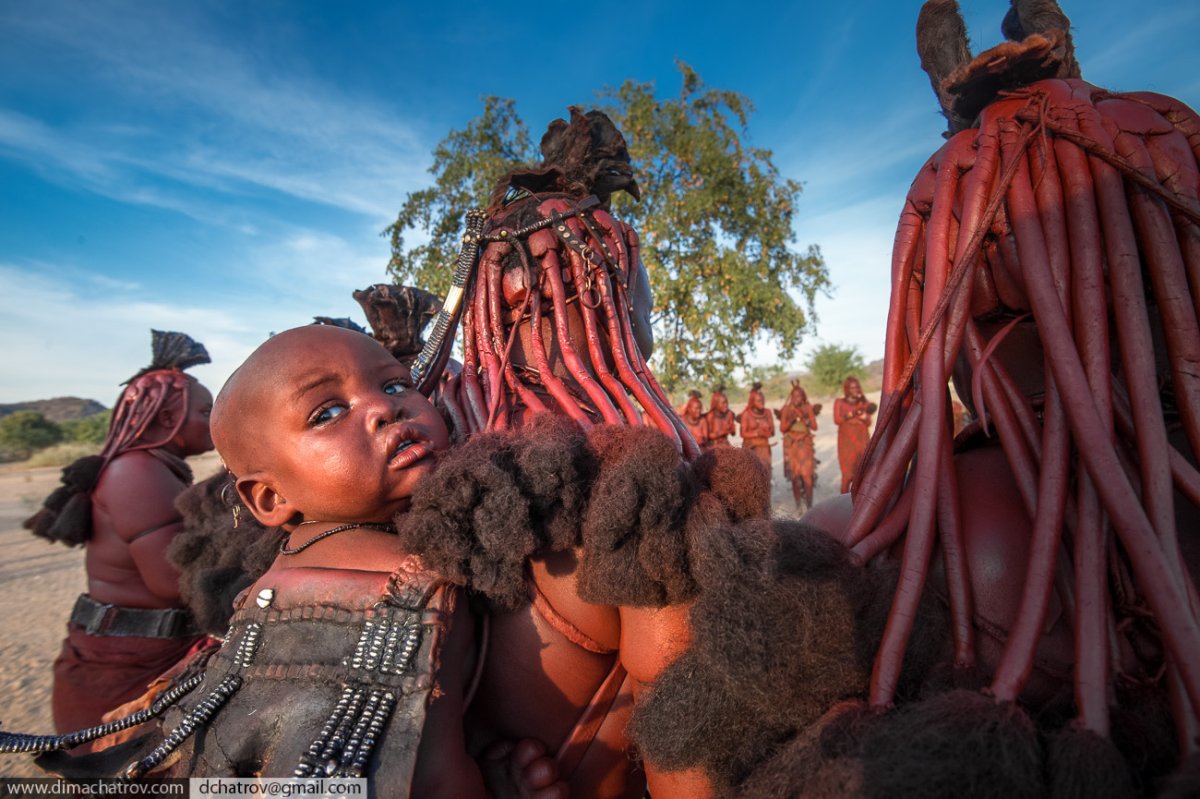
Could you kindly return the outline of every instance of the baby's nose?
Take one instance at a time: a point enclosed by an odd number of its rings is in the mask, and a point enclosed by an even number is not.
[[[390,424],[404,420],[410,415],[402,401],[393,396],[385,395],[385,399],[374,404],[371,415],[371,422],[374,429],[380,429]]]

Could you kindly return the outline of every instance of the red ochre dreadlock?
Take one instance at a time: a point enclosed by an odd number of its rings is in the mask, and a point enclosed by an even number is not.
[[[448,414],[470,433],[513,428],[514,418],[549,412],[567,415],[586,429],[595,424],[650,425],[666,434],[690,460],[700,450],[646,364],[634,315],[640,283],[646,281],[636,231],[606,210],[608,194],[620,187],[635,193],[624,140],[603,113],[573,111],[570,125],[558,119],[542,141],[543,153],[568,160],[548,163],[536,170],[517,172],[500,182],[510,197],[493,200],[481,238],[482,250],[463,300],[464,366],[461,378],[450,379],[442,395]]]
[[[142,373],[130,381],[116,404],[101,456],[107,462],[125,452],[160,448],[170,442],[188,418],[188,385],[196,379],[175,369],[160,369]],[[144,435],[163,408],[170,407],[173,402],[181,406],[174,428],[157,437],[149,438]]]
[[[1166,679],[1183,751],[1196,752],[1200,693],[1200,602],[1180,550],[1173,489],[1200,508],[1200,471],[1167,439],[1177,418],[1193,453],[1200,453],[1200,323],[1200,116],[1175,99],[1151,93],[1111,93],[1079,80],[1065,25],[1055,3],[1017,2],[1011,17],[1032,7],[1054,6],[1061,29],[1024,30],[1025,41],[1002,45],[948,75],[930,75],[940,96],[958,101],[947,118],[978,121],[950,138],[913,180],[895,240],[881,417],[864,460],[846,540],[863,561],[901,541],[903,571],[874,665],[869,702],[878,709],[890,705],[936,541],[941,546],[950,601],[957,666],[970,667],[975,662],[972,591],[965,558],[949,428],[947,380],[956,361],[970,365],[973,408],[983,427],[998,437],[1034,527],[1021,605],[989,689],[998,700],[1015,700],[1031,673],[1056,576],[1071,575],[1077,725],[1103,736],[1109,731],[1109,691],[1120,665],[1111,657],[1129,614],[1151,612],[1166,655]],[[994,354],[1006,334],[1031,320],[1045,354],[1045,394],[1040,409]],[[921,15],[958,11],[954,2],[930,0]]]

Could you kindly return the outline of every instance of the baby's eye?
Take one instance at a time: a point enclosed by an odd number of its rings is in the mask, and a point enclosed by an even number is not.
[[[392,395],[401,394],[409,388],[405,382],[399,379],[396,379],[385,384],[383,388],[384,393]]]
[[[341,415],[346,409],[345,405],[333,404],[324,407],[315,412],[309,420],[310,426],[315,426],[326,423]]]

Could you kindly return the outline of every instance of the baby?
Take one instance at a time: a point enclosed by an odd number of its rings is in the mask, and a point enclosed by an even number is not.
[[[366,776],[379,796],[445,796],[530,795],[547,799],[564,794],[555,769],[536,741],[498,747],[476,761],[466,751],[462,721],[477,670],[474,622],[459,593],[398,550],[391,519],[407,510],[414,484],[433,467],[433,453],[449,446],[446,425],[428,400],[409,386],[409,371],[368,335],[332,326],[310,326],[279,333],[260,346],[225,384],[212,409],[212,434],[244,506],[262,523],[288,533],[271,568],[239,598],[224,646],[204,665],[204,680],[166,717],[165,729],[196,729],[180,743],[171,735],[133,764],[131,774],[165,771],[174,776]]]

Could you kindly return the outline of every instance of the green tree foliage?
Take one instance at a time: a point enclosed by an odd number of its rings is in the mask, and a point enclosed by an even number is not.
[[[444,297],[450,285],[453,264],[458,252],[466,211],[484,207],[497,180],[519,165],[534,159],[538,152],[532,144],[524,123],[517,114],[513,100],[490,96],[485,98],[483,114],[470,122],[464,130],[451,132],[434,150],[434,161],[428,171],[435,176],[434,186],[408,194],[394,223],[384,230],[391,243],[391,257],[387,269],[397,283],[416,286]],[[405,249],[405,232],[411,230],[428,235],[428,242]]]
[[[0,450],[4,450],[18,457],[27,457],[35,451],[59,443],[63,438],[63,432],[57,424],[48,420],[40,413],[33,411],[17,411],[0,419]]]
[[[111,417],[111,410],[78,419],[66,420],[59,424],[64,436],[64,440],[75,443],[99,445],[103,444],[107,434]]]
[[[627,137],[642,198],[640,204],[621,193],[614,198],[614,212],[637,229],[655,298],[656,374],[669,390],[690,381],[727,381],[764,339],[775,341],[784,360],[791,357],[804,334],[812,331],[812,305],[817,293],[829,290],[827,270],[818,248],[811,245],[804,254],[794,251],[793,217],[801,183],[781,177],[768,151],[746,145],[751,102],[739,93],[708,88],[690,66],[680,63],[682,86],[679,97],[657,99],[654,84],[630,81],[601,93],[602,107]],[[409,195],[393,225],[384,232],[392,238],[392,279],[441,292],[448,284],[466,210],[484,205],[494,180],[519,163],[540,160],[511,101],[487,97],[483,115],[461,131],[454,131],[435,149],[435,186]],[[430,243],[404,251],[403,231],[412,228],[430,230]]]
[[[845,377],[852,376],[862,379],[865,366],[863,358],[856,347],[831,344],[823,344],[808,355],[805,361],[805,367],[809,374],[812,386],[807,389],[819,393],[839,393],[841,385]]]

